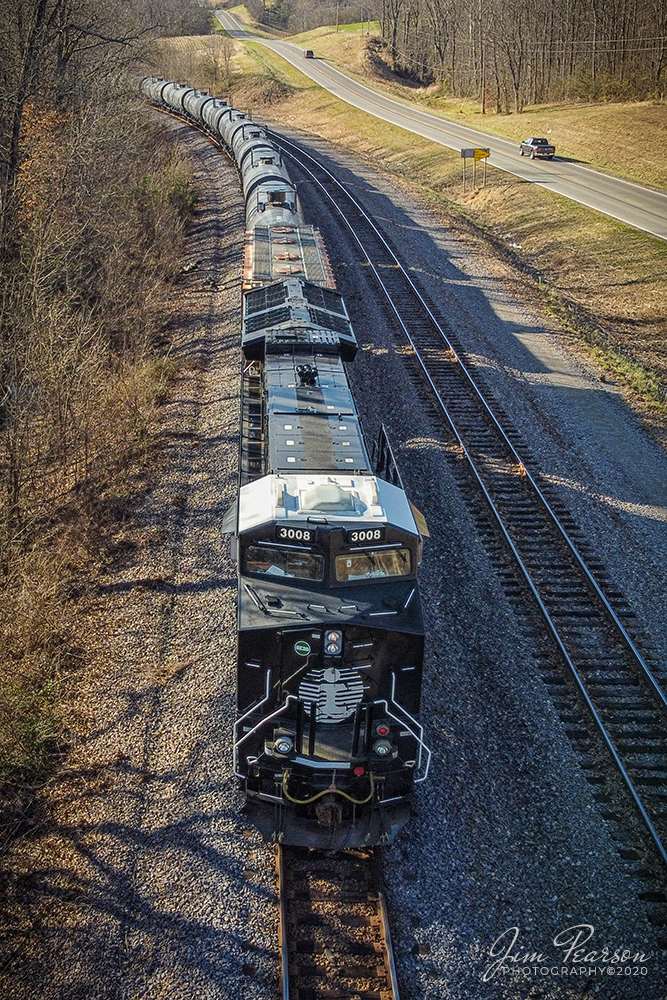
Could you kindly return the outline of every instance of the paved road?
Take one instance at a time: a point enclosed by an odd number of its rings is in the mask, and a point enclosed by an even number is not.
[[[537,184],[657,237],[667,240],[667,195],[601,173],[557,157],[552,161],[534,161],[518,156],[518,145],[448,121],[387,97],[359,83],[320,59],[305,60],[301,49],[292,43],[270,39],[260,39],[245,32],[227,11],[216,11],[216,17],[232,37],[245,41],[252,40],[270,48],[320,85],[344,101],[377,117],[457,151],[464,147],[479,146],[491,149],[489,163],[530,183]]]

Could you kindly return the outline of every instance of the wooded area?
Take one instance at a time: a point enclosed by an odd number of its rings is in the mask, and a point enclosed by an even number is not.
[[[138,4],[120,0],[102,6],[93,0],[2,0],[0,22],[0,377],[0,566],[6,567],[12,550],[22,545],[44,504],[49,505],[59,490],[83,481],[107,449],[107,442],[93,442],[100,433],[100,402],[109,395],[109,372],[149,354],[156,289],[174,261],[155,249],[173,246],[184,183],[170,156],[147,130],[145,118],[138,113],[138,95],[127,73],[141,54],[143,41],[168,30],[175,16],[153,0]],[[190,9],[194,30],[210,27],[209,14],[195,3]],[[128,386],[125,377],[106,403],[117,407]],[[187,4],[175,17],[174,31],[186,27]]]
[[[667,62],[667,0],[481,0],[339,0],[251,0],[246,4],[258,21],[295,32],[309,30],[321,25],[379,21],[385,51],[384,58],[392,69],[423,85],[438,83],[451,95],[478,98],[486,109],[503,113],[520,111],[524,106],[567,98],[602,100],[664,98]]]
[[[663,97],[667,59],[667,0],[565,0],[561,4],[542,0],[381,0],[380,18],[383,37],[390,49],[392,66],[424,82],[442,81],[457,95],[475,96],[500,112],[520,111],[523,106],[569,97],[608,99]]]
[[[0,0],[0,582],[0,813],[10,829],[21,816],[24,791],[44,775],[59,727],[51,705],[64,665],[73,657],[67,630],[68,595],[84,581],[89,558],[97,558],[102,516],[99,498],[137,450],[148,448],[150,421],[170,370],[158,342],[173,278],[179,266],[180,231],[195,201],[185,168],[149,122],[134,81],[143,44],[159,33],[210,30],[210,14],[195,3],[172,8],[155,0],[110,0]]]
[[[376,0],[318,0],[246,0],[245,6],[255,20],[274,30],[292,33],[299,33],[326,25],[341,25],[377,19],[378,4]]]

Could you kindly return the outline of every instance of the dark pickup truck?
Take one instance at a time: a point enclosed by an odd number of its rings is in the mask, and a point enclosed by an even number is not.
[[[545,157],[551,161],[555,153],[555,147],[551,144],[546,139],[542,138],[531,137],[522,142],[519,149],[521,155],[529,154],[532,160],[538,157]]]

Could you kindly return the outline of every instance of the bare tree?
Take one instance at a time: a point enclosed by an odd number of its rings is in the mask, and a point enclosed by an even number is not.
[[[667,61],[667,0],[517,0],[382,0],[381,31],[391,51],[391,67],[410,73],[424,83],[446,77],[453,93],[480,97],[484,107],[487,85],[494,87],[496,108],[519,111],[527,104],[569,95],[646,97],[663,95],[665,65]]]

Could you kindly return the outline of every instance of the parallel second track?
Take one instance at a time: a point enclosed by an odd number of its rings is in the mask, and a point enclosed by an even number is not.
[[[445,318],[435,314],[392,246],[353,195],[319,161],[302,148],[276,135],[276,140],[329,200],[361,250],[375,276],[397,328],[405,338],[460,454],[466,459],[472,479],[483,494],[494,521],[544,621],[550,641],[576,689],[584,713],[608,752],[663,862],[667,862],[667,697],[612,603],[546,497],[537,473],[532,473],[512,442],[512,433],[501,424],[462,353],[456,347]]]

